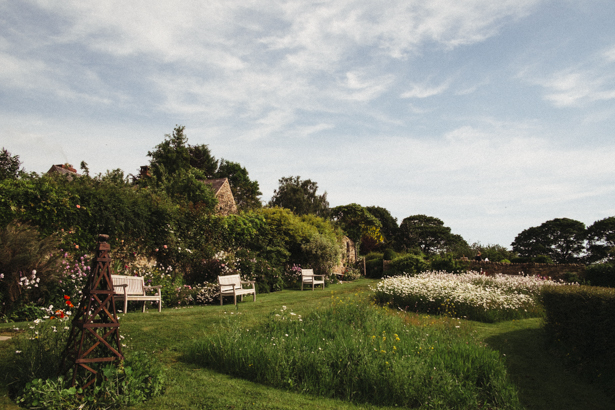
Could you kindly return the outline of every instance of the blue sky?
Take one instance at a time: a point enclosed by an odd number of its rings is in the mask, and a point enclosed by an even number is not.
[[[149,161],[147,155],[177,124],[185,125],[190,144],[208,144],[214,156],[241,163],[260,184],[263,201],[268,201],[282,176],[298,176],[316,181],[333,206],[355,203],[385,207],[399,220],[418,213],[437,217],[468,241],[509,246],[520,231],[551,219],[568,217],[588,224],[615,214],[615,23],[615,2],[609,0],[565,1],[514,0],[350,1],[132,1],[0,1],[0,144],[21,159],[27,171],[46,172],[52,164],[87,162],[94,174],[117,168],[133,174]]]

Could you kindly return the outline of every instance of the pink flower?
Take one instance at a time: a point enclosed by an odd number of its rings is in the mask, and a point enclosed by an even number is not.
[[[78,209],[81,208],[79,204],[76,205],[76,206]]]
[[[163,245],[163,248],[166,249],[167,249],[167,245]]]
[[[78,249],[79,249],[79,245],[75,245],[75,248]]]
[[[157,252],[160,250],[157,248],[154,250]]]

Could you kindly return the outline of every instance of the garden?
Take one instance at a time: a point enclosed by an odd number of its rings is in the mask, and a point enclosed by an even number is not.
[[[432,291],[424,296],[434,300],[415,310],[408,308],[401,289],[420,288],[422,278],[417,274],[417,284],[406,284],[410,277],[387,278],[382,281],[366,279],[328,285],[325,291],[301,291],[296,287],[260,295],[255,303],[249,298],[237,305],[183,305],[166,308],[160,313],[151,308],[144,315],[139,310],[121,314],[121,334],[126,358],[121,375],[115,370],[107,369],[108,381],[97,386],[107,401],[78,403],[86,408],[126,407],[137,408],[237,408],[290,409],[306,407],[325,408],[500,408],[504,409],[541,408],[612,409],[608,394],[569,369],[556,353],[546,349],[548,338],[543,329],[544,314],[537,310],[516,319],[502,316],[486,322],[460,317],[446,308],[438,312],[424,312],[451,298],[450,290],[437,294]],[[0,324],[0,333],[13,338],[0,344],[1,365],[4,376],[1,403],[8,409],[19,408],[14,399],[35,408],[43,399],[74,404],[79,391],[62,384],[61,380],[39,376],[28,383],[22,381],[35,374],[42,361],[57,363],[63,332],[70,326],[67,314],[64,319],[50,317],[32,321]],[[552,286],[549,282],[524,277],[513,284],[504,278],[484,278],[483,288],[495,287],[534,298],[540,286]],[[11,382],[20,377],[24,386],[20,393],[14,394]],[[480,279],[471,274],[458,282],[464,286]],[[447,282],[446,274],[431,272],[424,275],[441,276]],[[494,301],[483,310],[498,310]],[[41,346],[43,339],[59,344]],[[477,304],[456,299],[455,304]],[[65,302],[63,312],[72,311]],[[522,307],[531,307],[523,298]],[[561,289],[575,286],[558,284]]]

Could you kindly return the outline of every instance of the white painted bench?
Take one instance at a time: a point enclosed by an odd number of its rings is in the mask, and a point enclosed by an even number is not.
[[[158,302],[158,311],[161,312],[162,301],[161,296],[161,286],[145,286],[143,277],[119,275],[111,275],[111,279],[113,283],[114,291],[114,302],[117,300],[123,300],[124,304],[124,308],[123,312],[126,313],[129,300],[130,301],[143,301],[143,312],[145,312],[145,301],[154,301]],[[156,295],[148,295],[146,292],[152,290],[157,290]]]
[[[324,275],[315,275],[313,269],[302,269],[302,276],[301,291],[305,283],[312,285],[312,289],[313,291],[316,285],[321,284],[324,291],[325,285],[325,280]]]
[[[218,276],[218,282],[220,286],[220,305],[223,305],[223,296],[233,296],[235,306],[237,303],[237,296],[240,296],[242,302],[243,300],[243,296],[249,294],[253,294],[253,301],[257,300],[256,299],[255,281],[242,281],[239,274],[234,275],[230,275]],[[243,284],[251,284],[251,288],[243,288]]]

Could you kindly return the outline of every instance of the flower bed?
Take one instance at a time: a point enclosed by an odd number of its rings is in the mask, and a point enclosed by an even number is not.
[[[491,322],[542,316],[542,307],[539,302],[541,289],[546,285],[553,286],[563,285],[563,283],[536,276],[514,276],[504,275],[486,276],[476,272],[457,274],[431,271],[414,276],[405,275],[385,278],[374,287],[375,299],[380,303],[389,303],[398,308],[405,310],[447,315],[485,322]]]

